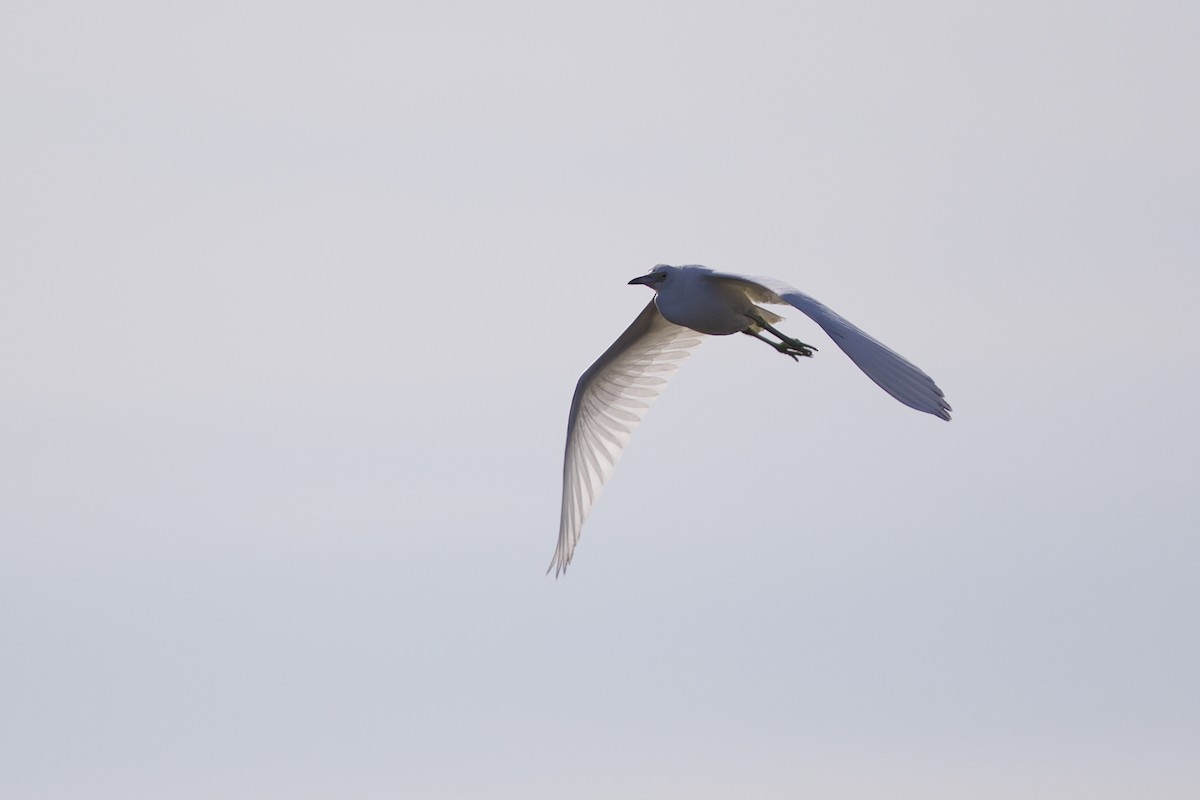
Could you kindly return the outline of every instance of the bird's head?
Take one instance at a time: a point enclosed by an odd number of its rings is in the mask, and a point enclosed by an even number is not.
[[[677,268],[668,265],[658,264],[646,274],[635,278],[627,282],[631,285],[637,284],[646,285],[657,291]]]

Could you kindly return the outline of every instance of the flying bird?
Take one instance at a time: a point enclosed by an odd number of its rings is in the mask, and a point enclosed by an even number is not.
[[[659,265],[628,283],[649,286],[656,294],[635,320],[579,379],[570,409],[564,459],[561,513],[557,546],[548,571],[560,574],[569,565],[585,519],[634,430],[673,372],[702,340],[700,334],[723,335],[742,333],[762,341],[794,360],[811,356],[818,349],[782,333],[772,326],[784,318],[757,304],[792,305],[814,320],[869,378],[899,402],[948,421],[952,409],[933,380],[920,369],[817,300],[773,278],[718,272],[699,265],[679,266]]]

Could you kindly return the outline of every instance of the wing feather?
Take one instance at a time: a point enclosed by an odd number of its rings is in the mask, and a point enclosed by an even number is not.
[[[768,277],[712,272],[711,279],[735,283],[742,287],[752,301],[793,306],[814,320],[871,380],[900,402],[913,408],[949,421],[952,409],[945,399],[942,391],[926,373],[819,301],[778,280]]]
[[[571,406],[564,457],[562,503],[558,541],[549,569],[557,575],[566,570],[578,541],[584,519],[597,498],[634,430],[679,364],[701,342],[701,334],[666,321],[652,300],[629,327],[579,379]]]

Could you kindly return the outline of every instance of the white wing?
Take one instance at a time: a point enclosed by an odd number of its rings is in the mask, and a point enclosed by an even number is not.
[[[583,522],[639,422],[679,364],[701,340],[701,334],[667,321],[658,311],[653,299],[629,327],[579,379],[570,410],[564,460],[561,516],[557,547],[548,571],[554,570],[556,576],[567,568],[578,540]]]
[[[742,287],[754,302],[789,304],[803,312],[815,321],[869,378],[897,400],[910,407],[949,420],[951,407],[944,398],[944,394],[931,378],[916,366],[817,300],[773,278],[712,272],[710,277],[715,280],[733,282]]]

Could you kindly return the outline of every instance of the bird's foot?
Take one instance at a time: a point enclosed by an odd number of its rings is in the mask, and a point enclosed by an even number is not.
[[[792,348],[800,352],[807,357],[812,357],[813,353],[819,350],[816,347],[805,343],[799,340],[789,337],[784,337],[783,341]]]
[[[798,361],[800,356],[807,357],[812,357],[817,348],[782,334],[772,328],[771,332],[782,341],[777,342],[770,340],[755,327],[751,326],[743,330],[744,334],[754,337],[768,344],[778,351]],[[759,324],[766,326],[765,322]]]
[[[777,351],[786,355],[798,362],[799,356],[808,357],[812,357],[816,348],[810,346],[796,340],[792,340],[779,343],[773,345]]]
[[[751,312],[746,315],[756,324],[743,332],[758,338],[774,347],[780,352],[797,360],[797,356],[812,357],[817,348],[783,334],[766,321],[762,315]],[[778,344],[764,337],[755,327],[769,332],[779,339]]]

